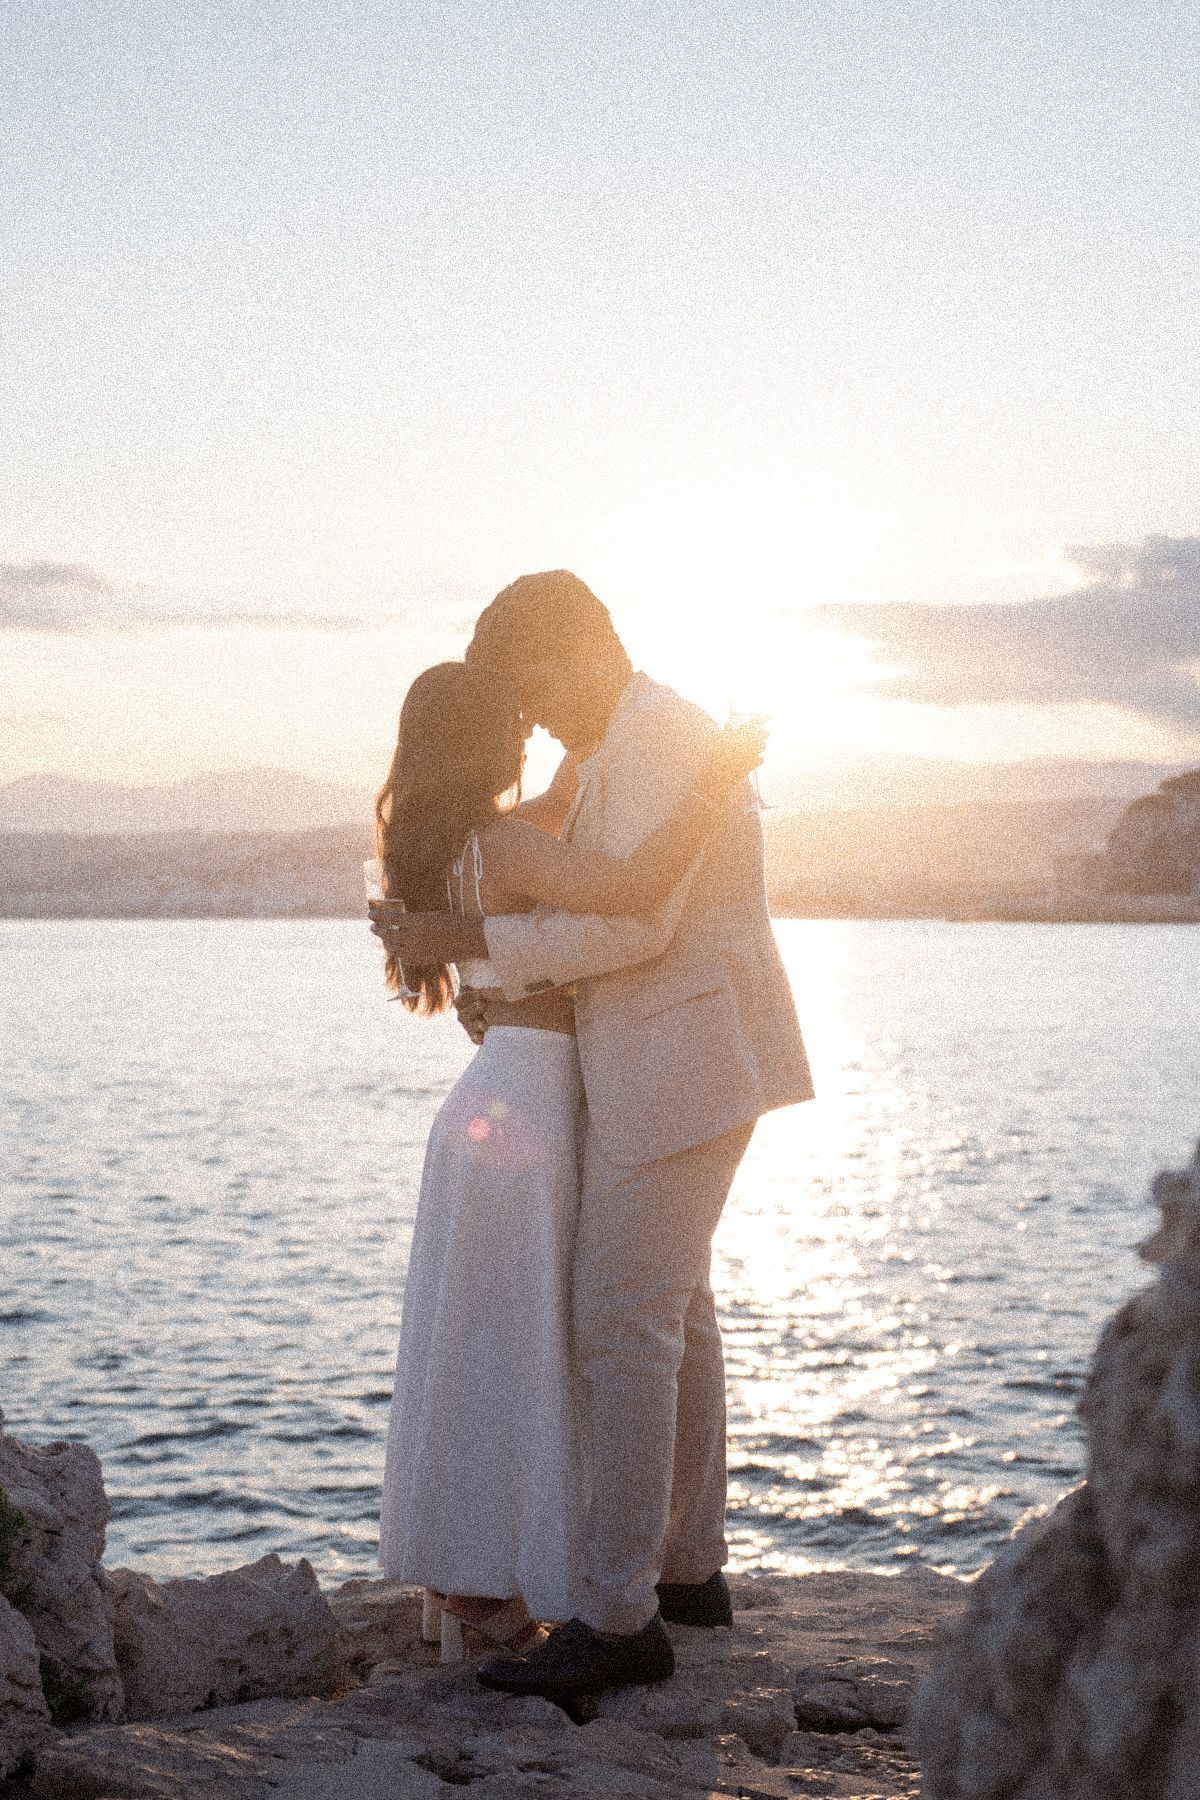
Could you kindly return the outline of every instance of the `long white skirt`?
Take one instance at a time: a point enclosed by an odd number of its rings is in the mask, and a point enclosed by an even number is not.
[[[579,1191],[577,1137],[581,1088],[575,1039],[563,1033],[495,1026],[439,1110],[428,1143],[403,1302],[400,1343],[391,1408],[380,1521],[380,1563],[387,1576],[447,1592],[524,1599],[534,1617],[565,1620],[578,1608],[578,1538],[586,1497],[573,1400],[569,1338],[571,1260]]]

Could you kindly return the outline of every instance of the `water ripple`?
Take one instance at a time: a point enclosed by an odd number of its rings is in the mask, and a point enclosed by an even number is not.
[[[426,1131],[469,1048],[451,1020],[422,1025],[382,1001],[375,947],[357,924],[340,922],[0,923],[0,1251],[7,1425],[33,1439],[86,1438],[103,1458],[113,1502],[108,1558],[165,1573],[218,1568],[268,1549],[310,1557],[327,1580],[370,1571],[402,1286]],[[728,1349],[732,1554],[742,1567],[980,1568],[1030,1506],[1049,1503],[1082,1472],[1083,1436],[1074,1408],[1097,1330],[1114,1305],[1145,1278],[1131,1247],[1148,1232],[1147,1179],[1158,1166],[1181,1160],[1200,1125],[1200,1053],[1190,1001],[1200,982],[1200,936],[1168,928],[953,926],[899,923],[781,925],[821,1100],[761,1123],[718,1235],[713,1273]]]

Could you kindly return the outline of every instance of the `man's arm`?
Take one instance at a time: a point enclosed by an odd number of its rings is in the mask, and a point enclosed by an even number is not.
[[[463,961],[487,956],[487,946],[482,927],[482,920],[453,913],[408,913],[399,908],[393,918],[388,914],[388,902],[370,902],[371,929],[389,951],[415,966]]]
[[[697,786],[687,791],[672,814],[628,854],[618,856],[584,842],[563,840],[509,813],[484,833],[479,843],[495,891],[572,914],[623,917],[645,914],[668,898],[701,851],[709,835],[723,817],[735,789],[760,762],[766,735],[762,726],[750,723],[721,732]]]
[[[400,961],[415,966],[493,958],[505,998],[514,1002],[574,980],[646,961],[661,953],[673,937],[693,878],[690,870],[665,902],[645,917],[581,916],[543,910],[527,914],[494,916],[487,920],[448,913],[401,913],[392,921],[376,906],[372,908],[371,930]],[[507,949],[509,929],[516,937],[512,955],[522,960],[515,966],[533,973],[513,974]]]
[[[543,912],[520,915],[497,915],[484,922],[487,952],[505,997],[513,1002],[545,990],[650,961],[664,952],[676,932],[695,872],[690,870],[666,901],[644,917],[609,917]]]
[[[540,909],[530,914],[494,916],[483,921],[487,950],[507,999],[516,1000],[543,989],[637,965],[661,954],[674,936],[694,879],[694,865],[659,906],[640,916],[600,917]],[[596,778],[603,781],[603,849],[610,855],[628,856],[673,813],[685,793],[700,784],[718,733],[708,716],[681,703],[677,709],[645,708],[632,717]]]

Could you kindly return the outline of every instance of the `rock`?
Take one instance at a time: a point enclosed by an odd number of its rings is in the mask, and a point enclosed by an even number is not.
[[[10,1522],[14,1512],[21,1514],[21,1526],[6,1529],[0,1569],[0,1593],[28,1619],[38,1648],[44,1693],[56,1722],[120,1719],[123,1715],[123,1692],[114,1654],[112,1604],[100,1564],[109,1509],[98,1459],[86,1445],[61,1442],[31,1447],[0,1431],[0,1491],[6,1498]]]
[[[134,1569],[116,1569],[109,1578],[115,1602],[115,1644],[130,1720],[182,1714],[211,1706],[260,1698],[310,1695],[330,1692],[342,1673],[337,1621],[306,1559],[287,1566],[273,1553],[250,1565],[209,1577],[158,1582]]]
[[[715,1738],[725,1733],[740,1736],[754,1754],[769,1756],[796,1725],[789,1668],[750,1638],[730,1629],[706,1630],[682,1627],[672,1631],[679,1665],[687,1675],[656,1687],[619,1689],[594,1701],[594,1717],[618,1720],[667,1738]]]
[[[1155,1282],[1120,1309],[1103,1331],[1079,1406],[1088,1431],[1088,1478],[1050,1513],[1021,1530],[976,1585],[960,1639],[919,1696],[914,1714],[915,1739],[930,1800],[1192,1800],[1200,1791],[1200,1482],[1200,1151],[1189,1168],[1160,1175],[1153,1186],[1163,1223],[1142,1253],[1160,1265]]]
[[[51,1734],[50,1714],[42,1691],[36,1642],[28,1621],[5,1600],[0,1597],[0,1781],[6,1780]]]
[[[334,1767],[354,1756],[356,1735],[321,1717],[321,1703],[267,1701],[214,1711],[167,1723],[100,1727],[65,1736],[38,1758],[30,1789],[31,1800],[201,1800],[264,1800],[280,1791],[274,1784],[293,1767],[308,1772],[316,1766]]]
[[[454,1788],[391,1743],[362,1739],[356,1746],[353,1758],[337,1764],[289,1765],[285,1775],[272,1792],[282,1800],[436,1800],[440,1796],[454,1796]]]
[[[1163,781],[1155,793],[1137,799],[1128,807],[1110,834],[1104,854],[1094,860],[1095,875],[1109,893],[1143,895],[1190,895],[1200,898],[1200,769],[1193,769]]]
[[[778,1800],[801,1794],[828,1800],[895,1800],[915,1794],[915,1766],[901,1738],[869,1731],[797,1732],[793,1690],[854,1677],[864,1694],[895,1682],[907,1691],[932,1666],[949,1622],[962,1614],[964,1584],[910,1571],[893,1579],[849,1574],[734,1579],[735,1623],[733,1630],[673,1630],[677,1676],[658,1689],[611,1694],[597,1701],[583,1725],[543,1700],[509,1698],[480,1688],[474,1663],[444,1667],[419,1639],[417,1597],[388,1583],[350,1583],[330,1596],[342,1638],[360,1669],[381,1652],[365,1683],[332,1699],[266,1700],[118,1727],[92,1726],[62,1737],[39,1753],[30,1800],[346,1800],[449,1797],[468,1788],[477,1800],[678,1800]]]
[[[800,1671],[794,1690],[795,1719],[801,1728],[824,1733],[855,1731],[867,1727],[890,1731],[903,1725],[910,1697],[910,1683],[896,1679],[893,1666],[883,1657],[864,1660],[845,1658],[829,1667]]]
[[[345,1680],[368,1680],[373,1670],[392,1659],[410,1656],[420,1646],[421,1592],[394,1581],[361,1578],[345,1581],[326,1596],[337,1622],[339,1651]]]

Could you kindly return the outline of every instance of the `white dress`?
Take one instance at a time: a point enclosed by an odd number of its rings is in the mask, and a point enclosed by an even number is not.
[[[577,1140],[581,1087],[575,1038],[561,1032],[496,1025],[438,1111],[428,1142],[403,1301],[400,1342],[391,1407],[380,1520],[380,1565],[387,1576],[447,1593],[523,1598],[534,1617],[565,1620],[578,1609],[578,1539],[586,1498],[573,1398],[569,1337],[571,1260],[578,1203]],[[460,973],[472,986],[496,985],[486,964],[469,964]],[[467,846],[478,895],[478,845]]]

